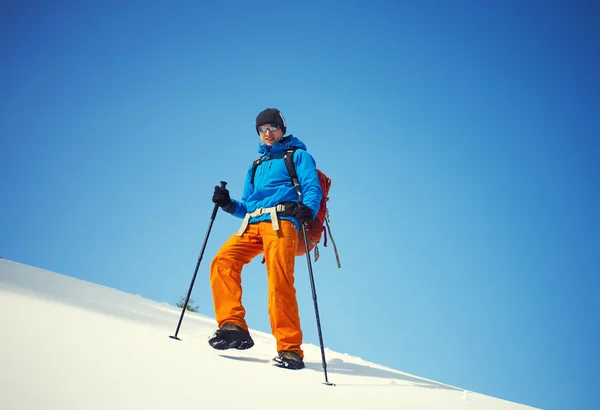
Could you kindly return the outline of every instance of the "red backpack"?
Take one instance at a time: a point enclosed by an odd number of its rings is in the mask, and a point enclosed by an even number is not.
[[[333,245],[338,268],[341,268],[339,256],[335,242],[331,234],[329,223],[329,215],[327,207],[327,203],[329,199],[329,191],[331,187],[331,179],[324,174],[321,170],[317,169],[318,176],[322,192],[322,199],[316,217],[305,225],[309,252],[314,249],[314,260],[317,261],[319,257],[319,252],[317,244],[320,242],[322,236],[324,236],[324,246],[327,246],[327,235],[328,233]],[[293,159],[293,155],[296,149],[289,149],[283,157],[289,174],[300,199],[301,195],[300,187]],[[296,256],[301,256],[306,254],[305,244],[301,232],[300,236]],[[254,161],[252,172],[252,184],[257,166],[261,163],[261,158]]]

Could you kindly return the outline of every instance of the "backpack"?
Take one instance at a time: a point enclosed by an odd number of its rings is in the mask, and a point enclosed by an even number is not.
[[[331,179],[324,174],[321,170],[317,169],[317,173],[322,191],[322,199],[316,217],[305,225],[308,247],[308,253],[314,249],[314,260],[317,261],[319,257],[319,252],[317,244],[320,242],[322,236],[324,236],[324,246],[327,247],[327,233],[329,233],[336,257],[338,268],[341,268],[339,256],[335,242],[331,234],[331,230],[329,224],[329,213],[327,207],[327,203],[329,199],[329,191],[331,187]],[[287,169],[300,201],[302,196],[300,189],[300,184],[297,175],[293,159],[293,155],[297,148],[293,148],[287,150],[283,158]],[[307,253],[302,232],[300,232],[296,256],[301,256]],[[251,183],[254,184],[254,177],[258,166],[262,161],[262,157],[254,160],[251,176]],[[271,159],[278,158],[282,157],[271,157]]]

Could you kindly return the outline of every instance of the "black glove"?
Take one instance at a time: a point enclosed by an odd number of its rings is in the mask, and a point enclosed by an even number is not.
[[[303,204],[298,204],[298,205],[294,211],[292,216],[296,219],[301,226],[305,223],[311,221],[313,218],[313,214],[311,209],[307,206]]]
[[[212,202],[216,204],[223,208],[224,208],[231,204],[231,200],[229,192],[227,189],[219,186],[215,186],[215,190],[213,195]]]

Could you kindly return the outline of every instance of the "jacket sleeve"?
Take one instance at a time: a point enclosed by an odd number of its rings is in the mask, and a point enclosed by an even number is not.
[[[254,187],[251,182],[252,164],[248,170],[245,181],[241,200],[232,199],[232,201],[235,205],[235,208],[231,214],[239,218],[244,218],[247,212],[246,201],[248,197],[253,193]]]
[[[317,171],[316,170],[316,163],[312,156],[304,150],[296,150],[294,157],[294,162],[301,189],[302,197],[302,202],[310,208],[313,212],[313,219],[317,215],[322,198],[322,192]]]

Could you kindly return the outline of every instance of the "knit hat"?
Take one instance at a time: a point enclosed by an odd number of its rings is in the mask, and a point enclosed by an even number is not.
[[[268,124],[274,124],[279,126],[285,136],[286,130],[286,124],[285,120],[283,116],[279,110],[274,108],[268,108],[261,112],[260,112],[256,118],[256,128],[258,134],[258,128],[263,125]]]

